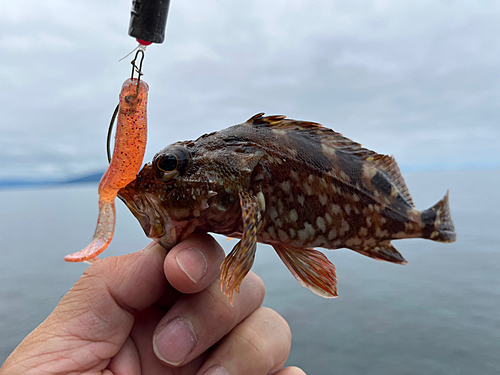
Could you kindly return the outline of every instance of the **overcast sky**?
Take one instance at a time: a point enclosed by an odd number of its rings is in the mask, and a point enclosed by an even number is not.
[[[378,152],[394,155],[403,169],[500,167],[500,1],[459,1],[259,0],[251,1],[195,0],[171,0],[165,43],[148,47],[144,64],[144,79],[150,85],[149,116],[149,138],[146,162],[160,149],[175,141],[195,138],[204,133],[242,122],[256,113],[284,114],[291,118],[320,122]],[[20,0],[12,1],[2,0],[0,16],[0,90],[2,109],[0,119],[0,178],[76,176],[106,168],[105,143],[107,127],[123,81],[130,75],[130,58],[117,62],[137,45],[127,34],[131,0]]]

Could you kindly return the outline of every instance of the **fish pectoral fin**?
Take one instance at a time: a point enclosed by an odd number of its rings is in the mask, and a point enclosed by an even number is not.
[[[407,264],[407,262],[404,258],[389,241],[383,241],[376,245],[372,248],[368,249],[354,250],[364,255],[378,260],[390,262],[400,264]]]
[[[221,289],[229,299],[232,305],[232,298],[234,290],[239,293],[241,282],[251,268],[253,264],[255,256],[257,244],[257,229],[260,219],[260,215],[258,198],[241,189],[239,193],[243,224],[243,233],[241,239],[227,256],[221,266]]]
[[[327,298],[332,298],[337,297],[337,283],[335,267],[324,254],[313,249],[301,249],[285,246],[281,244],[273,244],[274,249],[290,271],[299,282],[303,286],[309,289],[318,295]]]

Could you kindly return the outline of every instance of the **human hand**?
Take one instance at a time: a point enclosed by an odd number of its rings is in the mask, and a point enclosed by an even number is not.
[[[261,306],[265,294],[263,282],[251,271],[242,283],[240,293],[234,295],[233,307],[220,289],[220,266],[224,257],[223,251],[214,239],[208,235],[196,234],[174,247],[168,254],[160,245],[152,245],[132,254],[100,260],[91,265],[46,320],[25,338],[9,357],[0,370],[0,374],[101,374],[105,375],[160,374],[200,374],[222,375],[251,374],[304,375],[303,371],[295,367],[282,369],[290,350],[291,334],[286,321],[273,310]]]

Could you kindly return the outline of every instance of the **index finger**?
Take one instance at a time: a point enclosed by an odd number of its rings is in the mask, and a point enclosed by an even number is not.
[[[190,294],[199,292],[205,289],[216,279],[220,276],[220,266],[225,256],[224,252],[221,247],[214,238],[207,234],[195,233],[172,248],[165,259],[164,270],[168,281],[174,288],[183,293]]]

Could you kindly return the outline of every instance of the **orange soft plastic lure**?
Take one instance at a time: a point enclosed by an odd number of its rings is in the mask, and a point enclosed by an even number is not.
[[[116,130],[114,152],[109,166],[102,178],[98,187],[99,199],[99,214],[96,229],[91,243],[85,248],[75,253],[64,256],[65,261],[71,262],[90,261],[106,249],[113,237],[116,219],[115,206],[114,201],[117,195],[118,190],[124,187],[135,178],[142,165],[147,139],[147,98],[149,86],[142,80],[128,79],[124,82],[120,95],[119,111]]]

